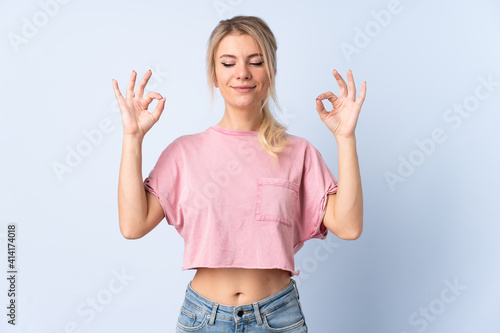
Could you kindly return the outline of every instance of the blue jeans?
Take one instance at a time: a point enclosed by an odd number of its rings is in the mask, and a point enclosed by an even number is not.
[[[187,287],[184,301],[181,307],[176,329],[176,333],[191,332],[229,332],[233,333],[240,332],[278,332],[299,333],[308,332],[303,312],[300,303],[298,291],[295,280],[291,279],[289,285],[274,294],[253,303],[236,306],[222,305],[209,300],[192,289],[190,281]]]

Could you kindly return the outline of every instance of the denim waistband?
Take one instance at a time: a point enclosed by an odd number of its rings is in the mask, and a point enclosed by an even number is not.
[[[207,313],[209,318],[210,318],[209,325],[213,325],[216,318],[220,320],[233,321],[240,322],[238,321],[249,320],[255,317],[260,326],[262,322],[262,316],[295,299],[295,297],[299,298],[299,294],[296,285],[296,281],[292,278],[289,284],[279,291],[265,298],[255,302],[241,305],[224,305],[210,300],[196,292],[191,286],[191,280],[188,284],[186,290],[186,301],[191,302],[202,311]]]

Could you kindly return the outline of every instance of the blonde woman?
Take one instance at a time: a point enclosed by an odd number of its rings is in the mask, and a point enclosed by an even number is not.
[[[146,179],[142,182],[141,159],[142,140],[150,128],[160,119],[166,100],[158,92],[143,93],[152,71],[146,73],[135,89],[136,71],[132,72],[124,99],[114,79],[113,86],[120,108],[124,128],[123,147],[118,189],[119,223],[121,232],[126,239],[138,239],[151,231],[163,218],[178,231],[184,240],[183,270],[196,269],[196,274],[188,284],[176,327],[177,332],[308,332],[296,284],[292,277],[300,274],[294,267],[294,254],[311,238],[324,239],[330,231],[342,239],[357,239],[362,231],[363,208],[361,183],[356,148],[355,128],[366,91],[366,81],[357,100],[352,72],[348,72],[348,87],[338,72],[332,72],[340,87],[339,97],[329,91],[321,94],[315,101],[318,114],[335,138],[338,146],[339,174],[338,182],[323,160],[321,154],[305,139],[286,133],[286,128],[277,122],[270,111],[268,102],[271,97],[276,101],[275,86],[277,45],[273,33],[262,19],[252,16],[238,16],[219,22],[209,38],[207,54],[207,78],[213,101],[213,87],[218,88],[225,102],[224,115],[220,121],[203,132],[179,137],[167,146]],[[333,105],[333,111],[326,111],[322,103],[327,98]],[[155,99],[160,101],[150,114],[147,106]]]

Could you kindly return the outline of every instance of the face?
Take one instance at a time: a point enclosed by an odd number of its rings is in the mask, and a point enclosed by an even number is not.
[[[260,110],[261,102],[266,96],[270,84],[263,58],[262,51],[252,37],[248,35],[230,34],[222,39],[215,54],[215,71],[216,77],[214,84],[219,90],[225,101],[226,109],[232,111],[241,110],[258,112]]]

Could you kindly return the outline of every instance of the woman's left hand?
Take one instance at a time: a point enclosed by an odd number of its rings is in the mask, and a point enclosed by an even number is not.
[[[343,79],[338,72],[334,69],[333,74],[337,81],[339,86],[339,95],[338,97],[330,91],[324,93],[317,97],[316,102],[316,108],[321,119],[334,135],[336,139],[339,138],[355,138],[355,129],[360,111],[366,95],[366,81],[363,82],[359,97],[355,101],[356,90],[351,69],[347,72],[348,78],[348,87]],[[332,103],[333,109],[330,111],[326,111],[322,101],[323,99],[327,99]]]

